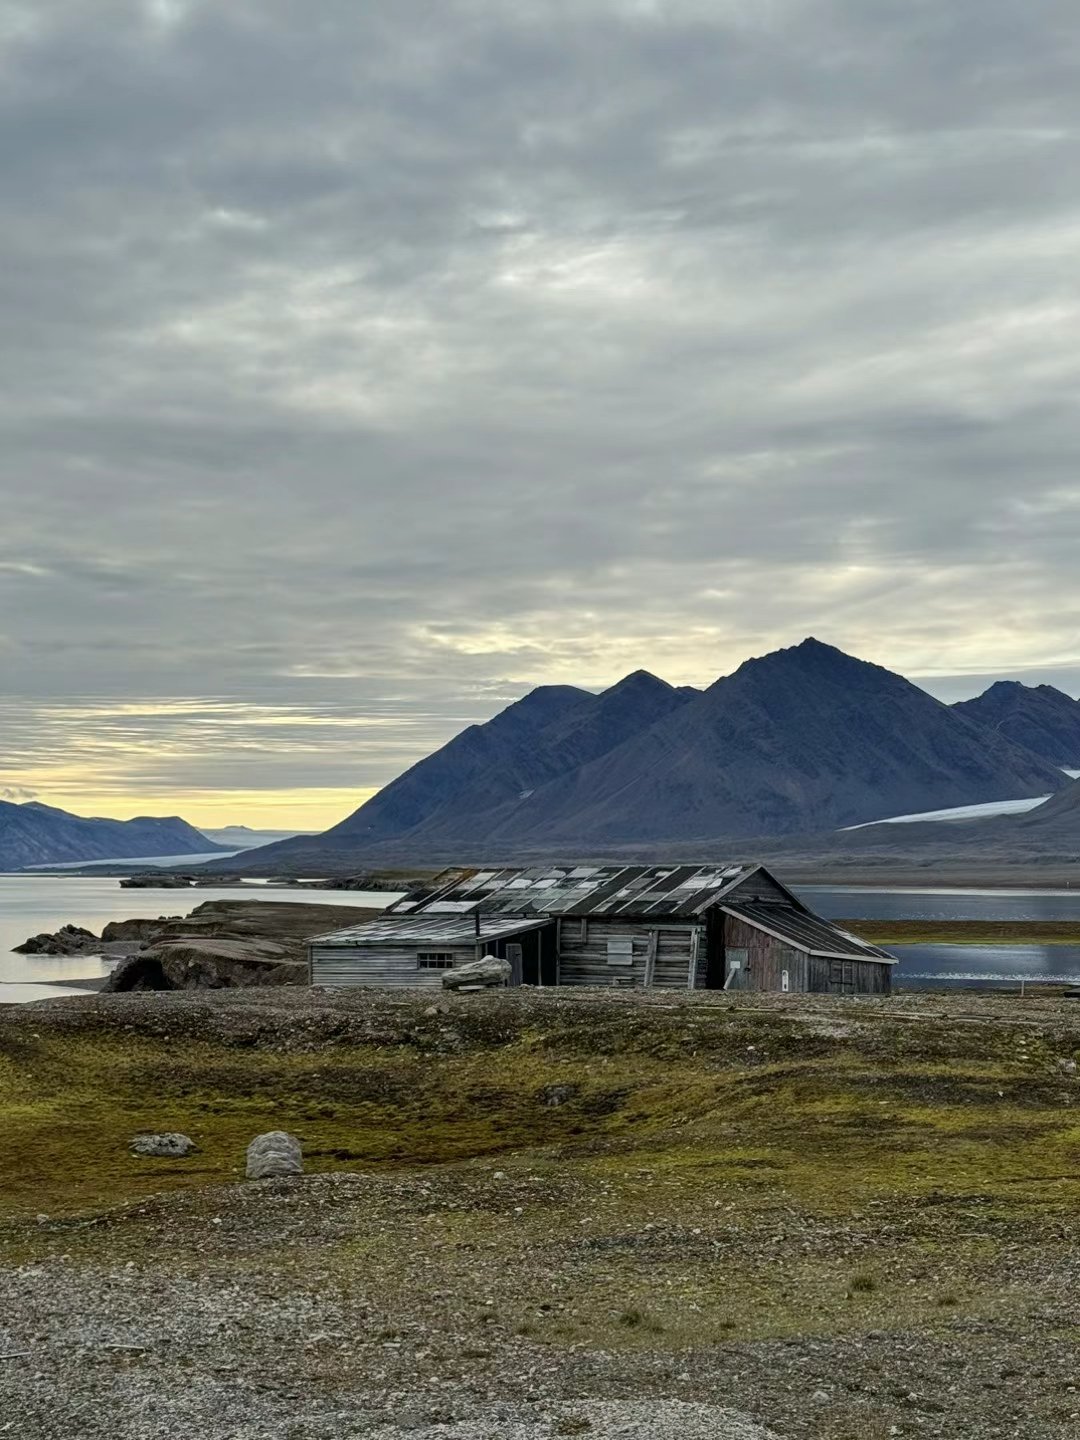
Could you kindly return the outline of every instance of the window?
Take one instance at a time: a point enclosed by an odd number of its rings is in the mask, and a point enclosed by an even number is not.
[[[607,961],[608,965],[633,966],[633,938],[614,938],[607,941]]]
[[[419,970],[448,970],[454,967],[454,957],[452,953],[444,952],[418,952],[417,957],[417,965]]]

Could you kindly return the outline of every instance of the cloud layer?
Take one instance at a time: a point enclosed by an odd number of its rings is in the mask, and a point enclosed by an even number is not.
[[[438,0],[406,8],[292,0],[9,0],[0,19],[0,487],[1,784],[132,811],[143,797],[217,818],[261,795],[259,819],[333,815],[469,720],[542,680],[600,685],[639,665],[692,684],[808,632],[961,694],[964,675],[1046,673],[1080,689],[1080,594],[1077,590],[1080,301],[1074,11],[1062,0],[1024,9],[1007,0],[874,0]]]

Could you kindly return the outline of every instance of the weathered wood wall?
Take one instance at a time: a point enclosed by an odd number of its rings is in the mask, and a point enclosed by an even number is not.
[[[834,960],[816,956],[811,958],[810,971],[810,990],[815,993],[850,994],[890,994],[892,985],[892,967],[888,964],[854,960]]]
[[[617,986],[638,987],[649,985],[659,988],[690,989],[693,972],[704,974],[705,948],[701,926],[693,922],[651,923],[647,920],[605,916],[601,917],[563,917],[559,929],[559,983],[563,985]],[[609,954],[609,941],[631,942],[630,963],[614,963]]]
[[[414,941],[405,946],[386,943],[363,946],[311,946],[311,976],[313,985],[331,987],[428,988],[441,989],[442,970],[418,970],[417,955],[421,952],[452,953],[456,966],[476,959],[475,945],[466,947],[437,944],[419,944]]]
[[[735,886],[729,894],[725,896],[725,900],[752,900],[756,899],[773,900],[790,903],[790,898],[783,888],[766,873],[758,871],[753,873]]]
[[[788,971],[788,987],[791,992],[805,992],[809,985],[809,958],[807,954],[783,943],[767,933],[734,916],[725,916],[724,947],[729,961],[733,949],[746,950],[747,958],[742,970],[736,974],[728,988],[764,991],[783,991],[783,971]]]
[[[477,959],[476,944],[428,942],[415,939],[395,944],[387,941],[361,946],[312,946],[310,950],[311,984],[331,987],[440,988],[444,970],[423,970],[418,968],[417,956],[422,953],[453,954],[455,967]],[[525,984],[554,984],[556,975],[555,924],[551,922],[534,930],[482,942],[481,953],[510,959],[510,946],[521,946],[521,978]]]

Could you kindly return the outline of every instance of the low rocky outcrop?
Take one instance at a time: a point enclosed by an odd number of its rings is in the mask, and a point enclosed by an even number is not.
[[[177,1131],[158,1134],[138,1134],[131,1140],[129,1148],[133,1154],[146,1157],[161,1158],[184,1158],[196,1151],[198,1147],[191,1138]]]
[[[291,959],[288,947],[264,941],[187,936],[162,941],[148,946],[119,963],[102,987],[106,991],[215,989],[304,983],[307,976],[306,965]]]
[[[299,1140],[294,1136],[285,1132],[278,1131],[266,1133],[255,1138],[250,1144],[247,1151],[247,1178],[253,1180],[294,1176],[303,1174],[302,1150]]]
[[[91,953],[100,945],[99,938],[92,932],[79,926],[65,925],[54,933],[42,933],[32,937],[16,948],[15,953],[61,956]]]
[[[103,929],[101,938],[104,943],[119,942],[133,942],[151,943],[169,933],[171,929],[183,923],[183,917],[177,916],[155,918],[138,918],[109,922]]]
[[[512,974],[512,967],[508,961],[492,956],[488,956],[479,960],[470,962],[445,972],[442,977],[442,984],[445,989],[456,990],[479,988],[493,988],[506,986]]]
[[[183,875],[158,872],[134,874],[120,879],[119,883],[121,888],[130,889],[152,888],[157,889],[170,889],[191,888],[195,882],[195,876]]]

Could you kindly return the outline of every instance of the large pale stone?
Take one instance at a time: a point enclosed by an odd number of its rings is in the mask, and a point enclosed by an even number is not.
[[[442,980],[443,987],[450,990],[456,990],[468,987],[497,987],[505,985],[512,975],[512,968],[509,961],[492,956],[487,956],[479,960],[470,962],[443,973]]]
[[[297,1138],[285,1132],[278,1131],[261,1134],[251,1142],[247,1150],[247,1178],[254,1180],[273,1177],[296,1176],[303,1173],[301,1144]]]

